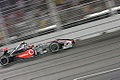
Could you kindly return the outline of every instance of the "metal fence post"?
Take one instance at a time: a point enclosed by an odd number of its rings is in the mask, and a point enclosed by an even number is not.
[[[55,0],[48,0],[47,3],[48,1],[48,5],[49,9],[52,19],[56,26],[56,31],[58,31],[54,34],[56,35],[60,35],[62,33],[59,31],[62,31],[61,26],[61,20],[57,10],[56,5],[54,1]],[[57,39],[57,37],[54,38]]]
[[[115,5],[115,4],[114,0],[104,0],[107,1],[106,4],[106,6],[109,10],[111,15],[117,14],[117,11],[113,11],[112,9]]]
[[[4,18],[2,18],[1,9],[0,12],[1,20],[0,25],[1,31],[3,34],[3,42],[6,46],[7,45],[9,44],[8,33],[6,27],[4,25]]]
[[[55,4],[54,0],[47,0],[48,5],[51,16],[53,21],[57,27],[57,29],[56,27],[57,31],[60,31],[61,29],[61,20],[59,16],[58,12],[56,8],[56,4]]]

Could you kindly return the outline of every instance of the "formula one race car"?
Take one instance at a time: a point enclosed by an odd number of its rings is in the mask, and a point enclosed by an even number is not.
[[[0,55],[1,53],[2,55],[0,58],[0,62],[2,66],[8,65],[10,63],[20,59],[31,58],[35,56],[42,55],[50,52],[55,53],[53,52],[58,52],[60,50],[71,48],[75,46],[77,42],[77,40],[71,39],[59,39],[45,43],[42,43],[35,46],[33,45],[28,44],[24,42],[16,47],[12,50],[11,51],[6,48],[5,48],[0,51]]]
[[[76,46],[78,42],[78,40],[70,39],[56,39],[58,40],[51,41],[46,43],[38,44],[36,47],[38,53],[43,54],[49,52],[53,52],[51,53],[55,52],[58,52],[60,50],[71,48]]]
[[[36,53],[34,49],[32,49],[33,47],[33,45],[27,45],[22,43],[22,44],[19,45],[13,49],[9,50],[6,48],[1,49],[0,51],[1,57],[0,58],[0,62],[2,66],[8,65],[10,63],[15,61],[19,59],[23,59],[32,57],[37,54],[34,53]]]

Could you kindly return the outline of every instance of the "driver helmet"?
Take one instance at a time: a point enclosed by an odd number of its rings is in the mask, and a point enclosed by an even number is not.
[[[25,44],[25,42],[23,41],[19,44]]]
[[[35,46],[33,44],[28,44],[30,45],[27,47],[32,48]]]

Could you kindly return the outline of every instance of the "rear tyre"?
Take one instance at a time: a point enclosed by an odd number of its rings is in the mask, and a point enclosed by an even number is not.
[[[54,42],[50,44],[49,47],[50,51],[53,52],[58,52],[60,48],[60,47],[59,43],[55,42]]]
[[[8,57],[7,56],[3,56],[0,58],[0,62],[2,66],[4,66],[8,65],[10,61]]]

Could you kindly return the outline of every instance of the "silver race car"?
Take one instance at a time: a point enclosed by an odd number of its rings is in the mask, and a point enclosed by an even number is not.
[[[35,45],[28,44],[24,42],[19,45],[12,50],[11,51],[6,48],[5,48],[1,50],[0,51],[1,56],[0,57],[0,62],[2,66],[5,66],[12,62],[22,59],[30,58],[34,57],[48,53],[52,52],[50,53],[59,52],[57,51],[62,50],[74,47],[77,45],[78,40],[70,39],[56,39],[58,40],[51,41],[44,43],[39,44],[35,46]]]
[[[70,39],[58,39],[56,40],[47,42],[47,43],[38,44],[35,48],[36,48],[37,53],[42,54],[44,54],[48,52],[58,52],[60,50],[71,48],[76,46],[78,42],[78,40]]]

